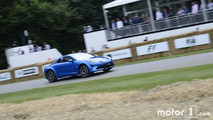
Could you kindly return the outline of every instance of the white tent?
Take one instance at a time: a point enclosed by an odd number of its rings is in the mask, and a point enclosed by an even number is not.
[[[103,9],[107,9],[115,7],[124,5],[132,3],[139,1],[142,1],[140,0],[115,0],[115,1],[108,3],[104,5],[103,4]]]

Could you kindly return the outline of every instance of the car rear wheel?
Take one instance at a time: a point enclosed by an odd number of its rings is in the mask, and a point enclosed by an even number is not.
[[[86,77],[90,76],[90,73],[88,67],[85,65],[81,65],[79,69],[79,74],[80,72],[81,77]]]
[[[50,83],[55,82],[57,80],[53,71],[48,71],[47,74],[47,78]]]

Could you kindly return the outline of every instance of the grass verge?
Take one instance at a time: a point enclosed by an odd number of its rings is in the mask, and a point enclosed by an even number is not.
[[[87,93],[108,92],[127,91],[134,90],[138,90],[142,91],[153,88],[159,85],[166,85],[171,84],[177,82],[186,81],[190,81],[196,79],[203,79],[212,78],[213,76],[213,64],[208,64],[210,65],[204,65],[192,67],[183,68],[171,70],[162,71],[156,72],[146,73],[116,77],[103,79],[84,82],[55,86],[35,89],[16,92],[3,94],[0,94],[0,103],[6,103],[4,102],[15,103],[19,103],[25,101],[34,100],[44,98],[69,94]]]

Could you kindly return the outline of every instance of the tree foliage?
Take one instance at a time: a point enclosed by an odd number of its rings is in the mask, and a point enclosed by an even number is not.
[[[97,25],[104,24],[104,20],[102,12],[102,5],[106,3],[113,1],[111,0],[7,0],[9,1],[4,0],[0,0],[0,59],[1,57],[0,66],[1,69],[7,66],[5,58],[4,49],[10,47],[15,40],[19,41],[19,44],[21,44],[22,35],[24,30],[28,30],[31,39],[35,41],[41,45],[44,41],[48,42],[51,46],[59,49],[62,54],[66,54],[71,52],[72,50],[85,49],[82,34],[82,30],[83,26],[88,25]]]

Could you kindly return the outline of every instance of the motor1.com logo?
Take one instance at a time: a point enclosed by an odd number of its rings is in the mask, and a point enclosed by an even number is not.
[[[166,109],[158,109],[157,112],[157,116],[164,117],[175,116],[179,117],[177,116],[184,116],[186,118],[195,118],[200,117],[211,116],[211,113],[209,112],[198,112],[197,107],[198,106],[186,106],[185,108],[181,110],[173,109],[174,108]]]

